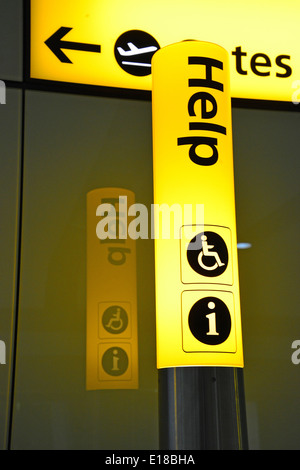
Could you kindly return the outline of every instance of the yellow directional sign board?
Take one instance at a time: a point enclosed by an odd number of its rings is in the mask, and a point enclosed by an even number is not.
[[[144,0],[140,2],[132,0],[31,0],[30,22],[31,26],[30,78],[91,85],[143,90],[152,90],[151,60],[154,54],[162,47],[188,39],[192,39],[217,43],[226,49],[229,55],[231,82],[231,97],[270,100],[292,101],[298,99],[299,92],[300,66],[299,33],[298,22],[300,7],[295,0],[243,0],[209,0]]]
[[[153,115],[153,145],[154,201],[156,207],[166,206],[182,208],[182,217],[174,217],[174,237],[162,237],[159,232],[160,227],[155,226],[155,263],[157,338],[157,368],[195,365],[243,367],[243,361],[237,252],[230,97],[229,90],[229,68],[228,53],[221,47],[215,44],[196,41],[186,41],[163,48],[153,57],[153,88],[152,93]],[[203,204],[203,211],[189,210]]]

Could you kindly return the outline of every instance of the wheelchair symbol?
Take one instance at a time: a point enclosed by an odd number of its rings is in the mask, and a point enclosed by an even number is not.
[[[192,269],[203,276],[213,277],[221,275],[226,270],[228,263],[228,252],[226,244],[221,236],[214,232],[202,232],[192,239],[188,245],[187,256],[188,261]],[[199,249],[195,250],[196,243],[198,243]]]
[[[200,253],[198,257],[198,261],[201,268],[205,270],[212,271],[219,267],[226,265],[220,259],[219,254],[215,251],[209,251],[214,248],[214,245],[208,245],[207,238],[206,234],[201,236],[202,244],[202,251],[200,251]],[[215,259],[215,264],[211,266],[208,266],[204,264],[203,260],[203,256],[208,257],[214,257]]]
[[[102,318],[102,324],[106,331],[113,334],[119,334],[123,332],[127,328],[128,324],[128,316],[124,308],[116,305],[108,308],[105,311]]]

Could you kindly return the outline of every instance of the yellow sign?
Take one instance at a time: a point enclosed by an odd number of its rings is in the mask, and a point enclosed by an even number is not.
[[[243,0],[209,0],[144,0],[140,2],[133,0],[31,0],[31,31],[30,78],[92,85],[144,90],[152,90],[151,57],[162,47],[185,40],[192,39],[216,43],[224,47],[229,53],[231,77],[231,96],[237,98],[292,101],[299,87],[300,69],[299,35],[298,21],[300,10],[295,0]]]
[[[134,203],[134,193],[127,190],[115,188],[95,189],[87,194],[87,311],[86,376],[87,390],[110,389],[133,389],[138,388],[138,349],[137,326],[136,260],[136,241],[127,237],[127,212],[124,211],[127,206],[127,198],[130,205]]]
[[[214,44],[195,41],[185,41],[162,49],[153,57],[153,89],[152,93],[153,115],[154,195],[154,202],[159,207],[163,205],[181,207],[184,217],[174,219],[176,237],[162,238],[157,232],[155,238],[157,345],[157,368],[180,366],[206,365],[243,367],[236,230],[230,95],[228,54],[223,48]],[[203,212],[187,209],[203,203]]]

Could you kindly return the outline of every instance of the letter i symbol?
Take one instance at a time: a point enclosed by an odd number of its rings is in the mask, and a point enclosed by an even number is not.
[[[211,313],[206,315],[206,319],[207,317],[209,321],[209,330],[207,333],[207,335],[219,335],[219,334],[216,330],[216,316],[215,312],[211,312]],[[215,308],[215,303],[211,301],[208,303],[208,307],[211,311],[212,310]]]
[[[113,365],[112,370],[115,371],[119,371],[118,363],[119,363],[118,351],[117,349],[114,349],[113,354]]]

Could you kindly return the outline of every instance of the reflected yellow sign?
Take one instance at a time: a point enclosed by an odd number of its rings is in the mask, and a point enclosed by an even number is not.
[[[300,62],[298,22],[300,7],[295,0],[279,1],[259,0],[209,0],[144,0],[140,2],[133,0],[31,0],[31,25],[30,74],[31,78],[83,84],[143,90],[152,90],[151,59],[159,48],[188,39],[193,39],[216,43],[224,47],[229,55],[231,79],[231,96],[238,98],[291,101],[299,94]]]
[[[136,241],[127,237],[127,225],[129,220],[124,212],[123,202],[134,204],[134,193],[128,190],[116,188],[101,188],[89,192],[87,196],[87,320],[86,343],[86,383],[87,390],[111,389],[133,389],[138,388],[138,349],[137,326],[136,258]]]
[[[175,204],[181,206],[184,216],[175,228],[180,237],[167,239],[157,236],[155,242],[156,308],[157,330],[157,368],[195,365],[243,367],[243,359],[237,252],[230,94],[228,53],[221,47],[214,44],[195,41],[186,41],[160,49],[153,58],[153,90],[152,95],[153,113],[154,204],[171,206]],[[195,211],[185,214],[186,206],[204,204],[204,215]]]
[[[6,345],[4,341],[0,340],[0,364],[6,364]]]

